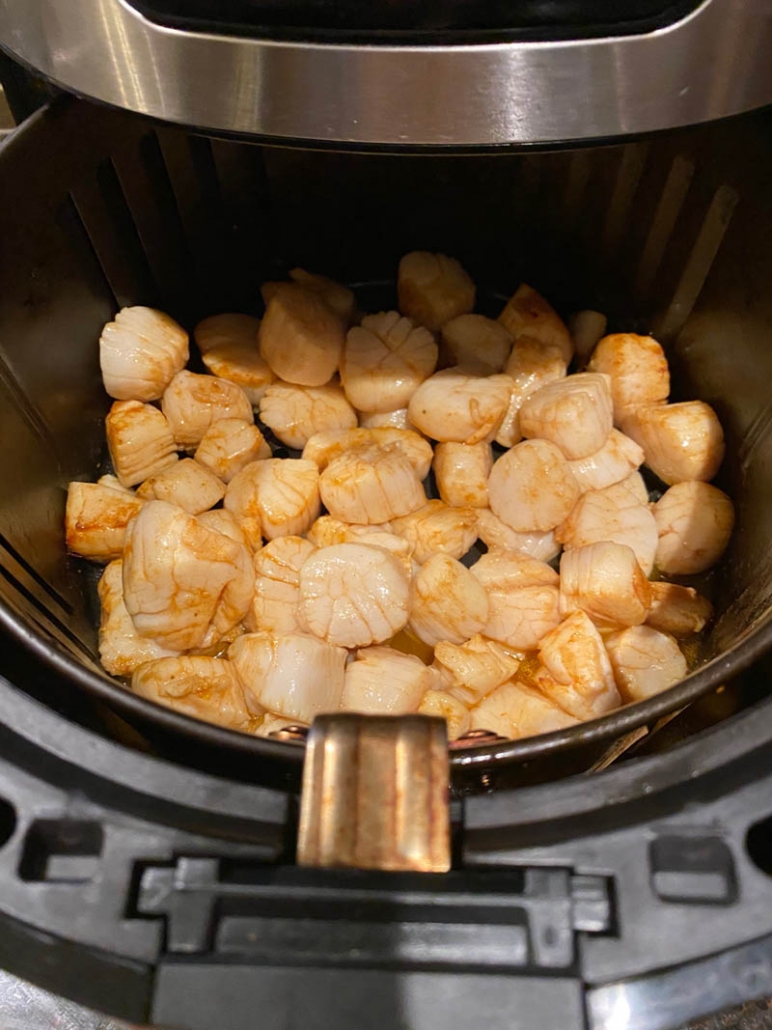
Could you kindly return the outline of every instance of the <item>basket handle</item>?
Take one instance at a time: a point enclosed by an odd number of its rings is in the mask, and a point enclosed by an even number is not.
[[[450,867],[449,778],[448,742],[445,720],[418,715],[400,716],[367,716],[349,713],[318,716],[309,733],[304,766],[297,852],[299,865],[319,867],[345,867],[399,871],[446,872]]]

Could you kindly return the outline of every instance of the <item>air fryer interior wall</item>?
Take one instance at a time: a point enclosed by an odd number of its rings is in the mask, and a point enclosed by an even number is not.
[[[764,640],[758,633],[742,655],[739,646],[768,621],[772,599],[772,450],[769,386],[772,376],[771,324],[772,207],[767,186],[772,168],[772,132],[768,113],[603,149],[454,157],[336,153],[273,148],[209,139],[68,99],[41,113],[0,154],[0,192],[14,201],[0,209],[0,284],[0,596],[14,633],[45,639],[55,655],[99,675],[92,569],[65,556],[62,525],[66,484],[73,478],[92,479],[106,461],[102,420],[108,406],[96,360],[99,330],[120,305],[158,305],[190,329],[201,316],[227,310],[260,311],[259,282],[299,265],[357,285],[362,308],[393,304],[393,280],[399,256],[418,247],[458,257],[478,284],[481,310],[494,314],[522,279],[537,287],[564,314],[586,306],[607,312],[612,329],[652,332],[666,345],[674,374],[674,398],[700,397],[715,405],[727,433],[727,456],[720,483],[735,499],[739,517],[733,541],[710,586],[719,615],[708,645],[727,675],[755,658]]]

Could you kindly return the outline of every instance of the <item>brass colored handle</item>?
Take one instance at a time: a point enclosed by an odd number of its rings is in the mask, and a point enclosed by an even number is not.
[[[445,872],[450,868],[449,781],[448,747],[445,720],[415,715],[400,717],[344,714],[318,716],[309,733],[304,766],[297,854],[299,865],[322,867],[338,866],[395,871]]]

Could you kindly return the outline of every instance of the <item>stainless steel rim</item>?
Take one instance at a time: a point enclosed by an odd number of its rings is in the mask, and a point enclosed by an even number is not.
[[[181,32],[148,21],[123,0],[0,0],[0,45],[65,88],[129,110],[214,131],[258,135],[274,139],[358,145],[468,147],[550,143],[637,134],[713,120],[772,103],[772,5],[765,0],[706,0],[686,18],[653,33],[595,39],[424,47],[328,45]]]

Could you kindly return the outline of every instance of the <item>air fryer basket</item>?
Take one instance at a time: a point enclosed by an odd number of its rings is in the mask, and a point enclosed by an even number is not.
[[[735,500],[739,516],[733,542],[710,584],[718,615],[710,634],[706,662],[675,689],[588,724],[542,737],[453,752],[457,767],[523,759],[613,737],[675,711],[751,664],[772,642],[772,400],[772,290],[772,207],[767,187],[772,169],[772,121],[767,113],[627,144],[569,151],[454,156],[330,153],[215,140],[68,99],[36,114],[0,153],[0,358],[0,615],[3,625],[57,673],[129,716],[208,742],[291,763],[303,758],[298,745],[254,738],[197,722],[134,696],[101,672],[97,657],[93,578],[83,563],[65,557],[62,524],[67,481],[92,478],[106,460],[102,420],[109,404],[101,385],[96,344],[101,326],[120,305],[147,304],[163,308],[189,328],[207,314],[230,310],[260,312],[259,283],[297,264],[358,285],[361,306],[388,304],[399,255],[417,247],[453,254],[467,267],[492,309],[524,279],[534,285],[563,313],[590,306],[608,313],[612,328],[652,332],[668,347],[677,398],[701,397],[716,407],[727,434],[727,456],[720,483]]]

